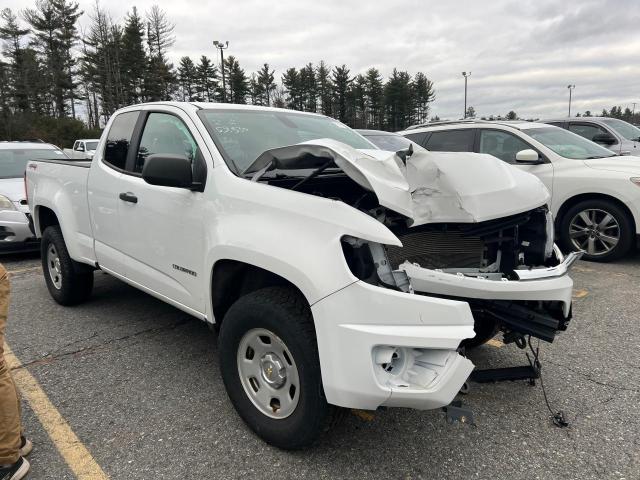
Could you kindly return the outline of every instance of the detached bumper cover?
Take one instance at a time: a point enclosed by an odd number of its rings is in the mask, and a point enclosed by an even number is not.
[[[400,269],[406,273],[413,289],[417,292],[454,297],[490,300],[554,301],[562,302],[564,316],[568,317],[571,308],[573,281],[567,274],[570,267],[580,256],[580,254],[570,254],[558,266],[546,269],[515,271],[521,280],[495,280],[479,278],[427,269],[407,262],[401,265]]]
[[[467,302],[408,294],[374,286],[358,281],[314,304],[312,310],[316,328],[324,390],[329,403],[339,406],[373,410],[380,406],[410,407],[420,409],[435,409],[449,404],[467,379],[474,365],[456,352],[461,340],[475,336],[473,328],[474,320]],[[394,348],[408,352],[408,357],[415,358],[416,369],[405,370],[402,378],[390,375],[376,362],[374,353],[377,347]],[[422,370],[425,374],[415,375],[413,370]],[[406,379],[418,378],[414,383]]]

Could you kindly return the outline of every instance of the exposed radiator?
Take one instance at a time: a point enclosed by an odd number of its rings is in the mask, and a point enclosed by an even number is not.
[[[425,268],[478,268],[482,266],[484,244],[480,237],[466,236],[454,231],[447,232],[431,231],[424,232],[411,232],[399,237],[404,247],[387,246],[387,254],[393,269],[397,269],[399,265],[406,261],[416,263]]]

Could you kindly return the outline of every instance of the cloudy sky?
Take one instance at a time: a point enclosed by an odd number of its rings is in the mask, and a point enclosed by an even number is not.
[[[354,74],[376,66],[386,77],[394,67],[414,73],[422,70],[435,82],[436,98],[431,112],[445,118],[458,118],[463,112],[464,82],[460,72],[470,71],[468,104],[474,106],[478,115],[505,114],[512,108],[522,117],[566,116],[568,103],[567,84],[575,84],[573,110],[598,112],[613,105],[630,106],[635,101],[640,110],[640,0],[495,0],[491,1],[461,0],[436,1],[402,0],[278,0],[274,1],[246,0],[224,1],[218,0],[103,0],[101,4],[115,20],[120,20],[134,4],[143,12],[155,3],[165,10],[175,24],[176,43],[171,52],[174,62],[182,55],[197,57],[203,54],[216,56],[211,40],[230,40],[229,54],[235,55],[247,72],[257,70],[265,61],[275,68],[278,77],[288,67],[324,60],[331,65],[346,63]],[[94,1],[80,0],[80,5],[86,12],[81,24],[88,25]],[[2,0],[2,4],[18,10],[35,0]]]

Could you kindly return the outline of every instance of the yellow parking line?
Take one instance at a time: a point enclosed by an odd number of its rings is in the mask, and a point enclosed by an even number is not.
[[[14,354],[6,343],[4,344],[5,358],[8,363],[8,367],[13,370],[13,377],[22,394],[45,429],[56,447],[72,471],[79,480],[109,480],[107,476],[75,434],[64,418],[51,402],[36,379],[22,365],[18,358]]]
[[[496,338],[492,338],[486,342],[486,346],[487,345],[497,348],[500,348],[504,346],[504,343],[498,339]]]

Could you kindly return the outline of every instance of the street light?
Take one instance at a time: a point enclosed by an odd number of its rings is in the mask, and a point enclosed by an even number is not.
[[[470,75],[471,77],[471,72],[464,72],[463,70],[462,75],[465,79],[465,83],[464,104],[464,113],[463,118],[466,119],[467,115],[467,80]]]
[[[569,91],[569,100],[568,117],[571,117],[571,108],[572,94],[572,90],[575,89],[575,85],[571,84],[567,86],[567,87]]]
[[[221,60],[222,81],[223,83],[223,102],[226,102],[226,85],[225,80],[224,59],[223,50],[228,48],[229,41],[224,42],[216,40],[212,42],[216,48],[220,50]]]

